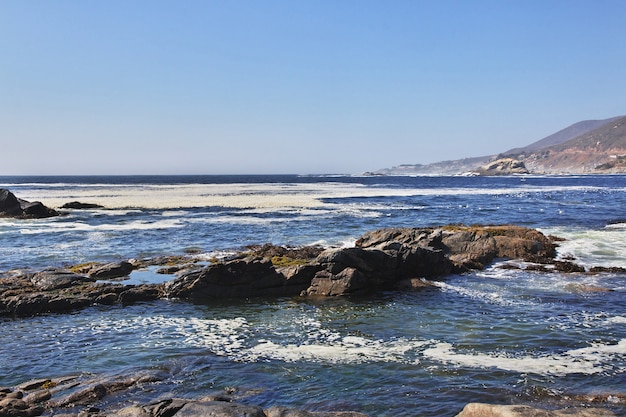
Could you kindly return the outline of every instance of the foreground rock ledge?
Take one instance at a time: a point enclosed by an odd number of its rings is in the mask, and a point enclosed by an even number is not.
[[[354,411],[337,411],[315,412],[279,406],[272,406],[266,409],[252,404],[245,404],[241,401],[250,395],[232,388],[197,399],[170,397],[160,397],[151,401],[145,399],[153,384],[157,384],[168,376],[157,371],[146,371],[130,375],[94,376],[70,376],[54,379],[41,379],[28,381],[11,388],[0,388],[0,416],[29,417],[48,415],[71,417],[197,417],[205,416],[226,417],[368,417],[368,415]],[[476,403],[468,403],[456,417],[616,417],[609,409],[578,407],[552,411],[522,405],[499,405]],[[132,400],[136,393],[144,399],[141,403]],[[415,414],[419,416],[419,410],[415,410]]]
[[[498,405],[478,403],[468,403],[461,412],[454,417],[615,417],[615,415],[611,410],[596,408],[573,408],[551,411],[540,409],[522,405]]]

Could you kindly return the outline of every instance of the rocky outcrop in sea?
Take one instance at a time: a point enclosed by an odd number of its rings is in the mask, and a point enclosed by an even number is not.
[[[451,225],[437,228],[394,228],[377,230],[367,233],[357,240],[354,247],[324,249],[320,247],[288,248],[269,244],[251,248],[230,259],[216,260],[206,267],[192,256],[165,257],[103,264],[90,263],[65,269],[53,268],[40,271],[14,270],[0,275],[0,315],[19,317],[74,311],[91,305],[131,304],[136,302],[170,298],[200,302],[216,299],[289,296],[314,297],[343,296],[393,290],[408,290],[430,285],[430,280],[439,280],[452,273],[459,273],[483,268],[497,258],[519,259],[531,263],[528,267],[547,271],[552,270],[580,272],[581,267],[573,263],[555,260],[557,242],[535,230],[511,225],[493,226],[471,226]],[[125,285],[123,281],[134,270],[149,265],[161,265],[163,274],[175,274],[172,279],[162,284]]]
[[[30,202],[16,197],[12,192],[7,189],[0,188],[0,217],[27,218],[44,218],[58,216],[59,214],[57,211],[46,206],[40,202]]]

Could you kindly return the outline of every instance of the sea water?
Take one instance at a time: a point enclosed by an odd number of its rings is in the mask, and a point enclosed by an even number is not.
[[[619,398],[626,394],[626,275],[618,273],[566,274],[500,269],[497,262],[481,272],[450,276],[433,287],[414,292],[388,292],[372,296],[319,299],[282,298],[218,301],[201,306],[169,299],[125,307],[94,307],[72,314],[0,320],[0,385],[14,385],[30,379],[84,373],[108,376],[156,369],[166,376],[162,382],[134,396],[147,401],[161,394],[198,398],[233,386],[246,393],[240,401],[265,406],[280,405],[312,410],[357,410],[375,416],[453,416],[471,401],[559,408],[587,404],[583,398],[592,394],[605,399],[600,405],[625,416],[626,406]],[[626,176],[501,177],[207,176],[145,176],[137,177],[0,177],[0,185],[24,199],[56,207],[71,201],[101,204],[103,209],[65,210],[65,216],[35,220],[0,219],[0,271],[136,258],[195,251],[209,258],[232,253],[251,244],[350,246],[364,232],[383,227],[420,227],[453,223],[476,224],[510,223],[534,228],[567,239],[559,244],[559,254],[586,266],[626,266]],[[151,283],[152,271],[139,271],[132,279]]]

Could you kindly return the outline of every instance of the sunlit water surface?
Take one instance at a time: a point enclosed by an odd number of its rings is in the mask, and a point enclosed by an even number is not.
[[[375,416],[453,416],[468,402],[521,403],[556,409],[581,404],[577,397],[587,394],[626,395],[626,311],[624,305],[626,278],[623,274],[571,275],[505,270],[497,263],[483,272],[449,277],[435,286],[411,293],[392,292],[368,297],[317,300],[297,299],[256,299],[197,305],[171,300],[121,307],[94,307],[72,314],[0,320],[0,385],[14,385],[29,379],[87,373],[107,375],[159,370],[165,379],[135,393],[134,400],[148,400],[163,394],[197,398],[233,386],[246,393],[242,401],[263,406],[282,405],[314,410],[356,410]],[[193,177],[1,178],[0,184],[26,200],[38,200],[55,207],[72,200],[103,204],[104,210],[68,210],[67,216],[40,220],[0,220],[0,271],[178,253],[194,248],[209,257],[255,243],[349,245],[363,232],[387,226],[426,226],[451,223],[511,223],[525,225],[566,238],[559,249],[562,256],[574,256],[582,265],[626,266],[625,177],[393,178],[291,177]],[[625,405],[609,401],[600,405],[625,416]],[[153,270],[133,275],[135,281],[151,282]]]

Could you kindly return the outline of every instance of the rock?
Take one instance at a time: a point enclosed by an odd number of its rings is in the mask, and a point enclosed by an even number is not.
[[[124,277],[131,273],[134,268],[130,262],[124,261],[116,262],[104,264],[96,265],[92,266],[88,272],[88,276],[95,279],[100,280],[105,280],[119,278]]]
[[[5,417],[32,417],[41,415],[45,411],[43,407],[35,406],[23,399],[23,391],[11,391],[11,389],[0,389],[0,416]]]
[[[512,158],[503,158],[491,162],[481,167],[475,172],[479,175],[487,176],[510,175],[528,174],[530,173],[523,162]]]
[[[42,387],[50,385],[52,382],[51,380],[46,378],[47,379],[38,379],[25,382],[19,385],[18,388],[21,391],[30,391],[42,388]]]
[[[87,406],[95,403],[108,395],[125,390],[140,384],[157,382],[161,380],[161,377],[155,373],[141,373],[130,377],[119,378],[115,377],[102,379],[94,381],[87,386],[77,390],[63,398],[53,403],[52,406],[57,407],[66,407]]]
[[[217,401],[210,401],[208,402],[189,402],[175,413],[175,417],[258,417],[266,417],[261,407]]]
[[[387,229],[365,236],[357,241],[355,248],[334,249],[323,252],[315,261],[326,268],[317,273],[306,292],[307,295],[341,295],[374,290],[386,290],[394,288],[397,282],[408,279],[425,277],[434,278],[450,273],[453,265],[445,256],[443,251],[431,245],[432,241],[427,238],[432,234],[414,229]]]
[[[104,207],[98,204],[88,203],[84,203],[76,201],[72,201],[74,202],[65,203],[61,208],[66,209],[97,209],[104,208]]]
[[[153,301],[161,297],[162,293],[161,286],[152,285],[148,284],[143,284],[138,286],[130,288],[120,293],[118,298],[120,303],[125,305],[132,304],[136,302]]]
[[[166,297],[182,298],[197,301],[219,298],[234,298],[264,296],[275,296],[296,295],[300,293],[287,284],[287,277],[277,272],[270,259],[246,258],[211,265],[199,271],[193,271],[183,274],[179,278],[164,284]]]
[[[606,409],[590,408],[571,408],[554,411],[543,410],[523,405],[497,405],[477,403],[468,403],[464,409],[454,417],[615,417],[614,413]]]
[[[0,188],[0,216],[18,216],[22,215],[20,203],[16,196],[7,189]]]
[[[26,293],[10,297],[4,300],[0,304],[4,303],[6,311],[16,317],[22,317],[33,316],[46,313],[63,313],[83,308],[92,304],[92,300],[88,298],[80,296],[66,296],[53,293],[37,292],[35,293]]]
[[[443,229],[442,243],[451,261],[455,263],[459,269],[481,269],[496,258],[521,259],[528,262],[547,263],[553,262],[556,252],[556,247],[552,240],[536,230],[517,226],[504,225],[500,226],[450,226]]]
[[[71,272],[66,270],[58,269],[48,269],[34,274],[31,280],[35,286],[44,291],[66,288],[77,285],[94,282],[95,279]]]
[[[365,414],[349,411],[327,412],[311,412],[300,410],[283,407],[275,406],[265,410],[266,417],[369,417]]]
[[[112,305],[118,302],[120,296],[116,293],[107,293],[99,296],[95,298],[95,303],[103,305]]]
[[[60,214],[53,209],[47,207],[40,202],[29,202],[18,198],[11,192],[7,189],[0,188],[0,217],[31,218],[44,218],[57,216]]]

